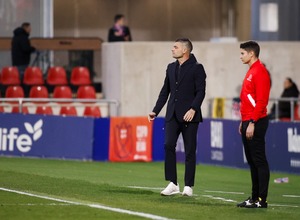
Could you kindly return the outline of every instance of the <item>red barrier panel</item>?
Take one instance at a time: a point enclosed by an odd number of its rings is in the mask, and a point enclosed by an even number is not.
[[[112,117],[110,121],[110,133],[109,156],[109,160],[112,161],[124,162],[139,161],[152,161],[152,123],[149,123],[146,117]]]

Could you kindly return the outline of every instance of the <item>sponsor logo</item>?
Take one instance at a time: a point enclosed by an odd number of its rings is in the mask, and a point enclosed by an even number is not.
[[[7,128],[1,128],[0,126],[0,151],[13,151],[16,149],[22,153],[26,153],[30,151],[34,142],[35,142],[41,138],[43,132],[42,131],[43,121],[44,120],[40,119],[33,125],[27,122],[24,123],[25,131],[26,129],[27,133],[20,133],[20,131],[18,127],[13,127],[9,129]]]
[[[295,159],[291,159],[290,161],[290,165],[291,167],[300,168],[300,160]]]
[[[210,125],[211,131],[211,149],[212,147],[211,156],[211,160],[219,161],[223,161],[224,159],[223,153],[221,149],[223,149],[223,123],[221,122],[215,121],[211,121]]]
[[[211,122],[211,147],[214,148],[218,148],[222,149],[223,147],[223,124],[222,122],[212,121]]]
[[[300,153],[300,135],[298,135],[297,128],[289,128],[287,129],[288,143],[288,152],[293,153]]]

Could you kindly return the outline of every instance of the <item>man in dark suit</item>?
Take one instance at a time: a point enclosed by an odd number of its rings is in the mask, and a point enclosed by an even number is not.
[[[125,16],[121,14],[117,14],[114,19],[114,26],[109,29],[108,40],[110,42],[117,42],[128,41],[132,41],[132,39],[129,27],[125,26]]]
[[[194,55],[191,54],[193,47],[191,41],[185,38],[175,40],[172,52],[173,56],[177,61],[168,65],[165,78],[164,83],[155,106],[152,111],[148,116],[149,121],[154,120],[168,100],[166,116],[165,133],[165,179],[171,182],[160,194],[166,196],[180,193],[179,185],[177,182],[176,155],[176,145],[179,134],[182,133],[184,142],[185,156],[185,175],[184,179],[185,185],[182,195],[188,196],[192,196],[193,193],[192,188],[194,184],[196,165],[196,157],[197,135],[198,126],[199,122],[202,122],[201,105],[205,97],[206,79],[206,74],[202,65],[198,63]]]

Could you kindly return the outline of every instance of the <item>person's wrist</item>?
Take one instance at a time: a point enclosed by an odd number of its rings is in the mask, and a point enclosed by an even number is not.
[[[250,123],[254,125],[256,122],[254,119],[250,119],[249,122]]]

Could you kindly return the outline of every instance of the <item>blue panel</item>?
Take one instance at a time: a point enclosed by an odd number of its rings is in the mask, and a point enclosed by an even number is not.
[[[92,159],[93,124],[93,118],[52,116],[13,114],[0,114],[0,154],[5,155],[42,157],[53,158],[85,159]]]
[[[109,142],[110,122],[110,118],[102,118],[98,119],[95,119],[94,124],[94,137],[93,156],[93,160],[102,161],[106,161],[108,160]]]
[[[160,117],[157,117],[153,122],[153,130],[152,149],[152,157],[153,161],[163,161],[164,159],[164,143],[165,133],[164,129],[165,125],[165,119]]]

